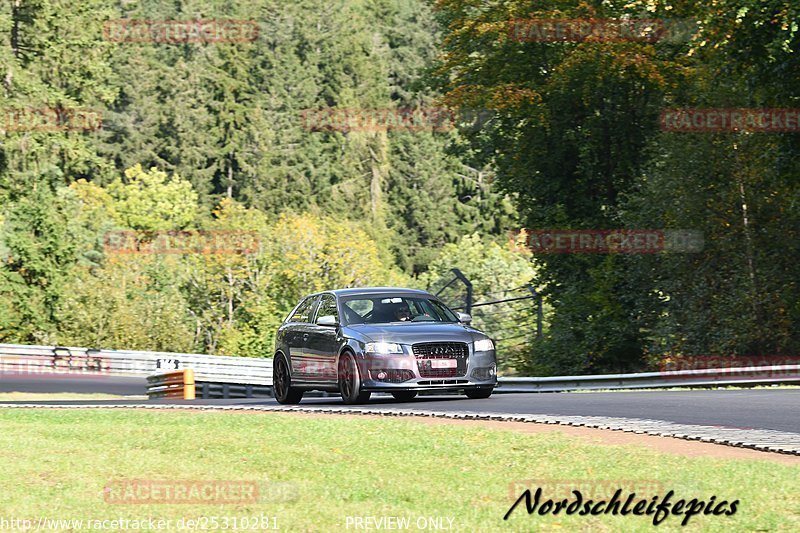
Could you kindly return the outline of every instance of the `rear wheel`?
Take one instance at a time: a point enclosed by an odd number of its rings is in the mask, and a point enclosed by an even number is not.
[[[413,399],[417,396],[417,391],[397,391],[391,393],[394,398],[401,401],[409,401]]]
[[[361,381],[354,356],[349,353],[344,353],[340,359],[339,368],[339,387],[342,398],[345,404],[355,404],[364,403],[369,400],[371,393],[367,392],[361,390]]]
[[[273,369],[273,392],[278,403],[283,404],[298,404],[301,400],[303,396],[303,391],[291,386],[291,379],[287,361],[283,355],[278,355],[274,358]]]
[[[466,389],[465,392],[466,396],[471,399],[485,399],[490,397],[493,392],[493,388],[482,388],[480,389]]]

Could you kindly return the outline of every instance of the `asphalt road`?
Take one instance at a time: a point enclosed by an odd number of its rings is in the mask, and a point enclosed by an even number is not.
[[[663,420],[679,423],[743,428],[770,429],[800,433],[800,389],[752,390],[719,390],[575,393],[497,394],[486,400],[469,400],[461,396],[425,397],[408,402],[398,402],[391,398],[376,398],[369,403],[375,406],[388,406],[405,409],[454,410],[465,412],[496,412],[500,413],[599,416]],[[276,404],[272,399],[255,400],[199,400],[204,403],[249,404]],[[311,398],[304,400],[301,405],[333,405],[345,407],[339,398]]]
[[[110,394],[128,396],[142,396],[146,394],[147,379],[143,377],[114,377],[106,375],[91,375],[77,376],[73,374],[45,374],[40,376],[0,373],[0,393],[17,392],[40,393],[74,393],[97,394]]]
[[[368,406],[376,408],[387,407],[406,410],[422,409],[429,410],[577,416],[598,416],[661,420],[679,423],[749,429],[769,429],[800,434],[800,389],[776,389],[705,390],[577,393],[497,394],[486,400],[469,400],[461,396],[426,396],[407,402],[397,402],[393,398],[374,395]],[[122,378],[105,376],[101,378],[49,377],[7,378],[0,374],[0,391],[105,393],[127,395],[142,395],[145,389],[145,378]],[[242,399],[238,400],[195,400],[192,404],[225,405],[277,405],[273,399]],[[347,408],[338,397],[304,399],[301,405]],[[25,403],[128,404],[148,403],[144,401],[81,401],[71,402],[29,402]]]

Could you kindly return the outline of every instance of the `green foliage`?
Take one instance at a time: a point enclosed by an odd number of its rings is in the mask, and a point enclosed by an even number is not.
[[[108,192],[114,201],[114,213],[117,221],[121,226],[137,230],[148,231],[176,229],[183,229],[191,226],[198,214],[197,195],[189,182],[175,175],[170,179],[165,172],[152,167],[149,172],[142,169],[141,164],[125,170],[126,181],[116,180],[109,185]]]
[[[275,325],[303,293],[329,288],[373,284],[425,284],[453,267],[461,268],[486,295],[535,281],[551,305],[545,338],[533,344],[529,325],[514,333],[511,324],[528,324],[529,315],[493,320],[488,313],[475,319],[500,339],[525,339],[507,358],[508,368],[541,374],[637,370],[667,353],[792,354],[800,350],[800,272],[797,134],[678,134],[659,131],[658,114],[666,107],[800,107],[798,6],[788,0],[723,0],[707,3],[646,1],[616,2],[438,0],[339,0],[330,4],[301,0],[139,2],[29,0],[0,3],[0,340],[63,342],[269,356]],[[706,249],[699,254],[619,255],[547,255],[535,258],[494,243],[519,222],[530,228],[670,228],[702,230]],[[550,16],[581,18],[639,18],[700,21],[697,35],[655,42],[518,43],[508,33],[508,20]],[[493,110],[493,119],[474,131],[310,131],[302,112],[324,109],[372,110],[438,106]],[[167,20],[229,18],[259,21],[259,37],[250,43],[117,43],[103,39],[103,22],[120,18]],[[223,254],[123,257],[103,247],[108,230],[145,231],[239,231],[258,236],[257,249]],[[100,130],[8,128],[9,109],[92,109],[104,118]]]
[[[19,327],[15,333],[4,331],[0,335],[7,338],[12,336],[29,341],[48,339],[54,332],[55,314],[60,297],[69,278],[79,253],[78,245],[79,235],[71,221],[72,207],[66,198],[58,195],[45,185],[32,191],[30,195],[13,205],[6,215],[0,238],[7,253],[0,275],[0,296],[4,301],[7,310],[3,315],[2,330]]]
[[[219,2],[200,0],[170,3],[94,0],[78,7],[62,0],[33,0],[0,5],[0,61],[2,108],[58,106],[88,108],[103,114],[99,131],[0,131],[0,198],[12,209],[37,186],[47,185],[72,206],[68,225],[75,251],[60,289],[38,304],[39,290],[11,264],[3,272],[2,296],[18,302],[0,317],[10,339],[21,338],[22,309],[42,322],[32,329],[50,332],[74,343],[144,346],[148,334],[159,347],[262,356],[270,354],[274,328],[300,296],[314,290],[365,284],[409,284],[409,274],[424,271],[437,249],[471,231],[503,232],[514,210],[494,208],[503,198],[483,182],[480,205],[465,205],[459,198],[472,191],[462,164],[445,149],[458,133],[385,131],[315,132],[303,124],[302,111],[333,107],[361,110],[433,105],[436,94],[424,85],[423,70],[437,52],[432,9],[421,0],[342,0],[327,6],[308,0],[288,4],[274,0]],[[235,19],[259,21],[259,37],[251,42],[180,44],[112,42],[103,39],[103,23],[121,18],[150,20]],[[261,245],[256,252],[131,258],[104,249],[107,231],[136,230],[146,241],[162,231],[186,230],[255,232]]]
[[[684,2],[580,3],[560,0],[481,3],[465,0],[441,0],[437,17],[446,30],[436,81],[452,105],[490,107],[498,112],[494,127],[472,136],[465,153],[474,166],[496,165],[499,185],[515,195],[526,226],[537,229],[675,228],[703,231],[707,246],[701,254],[661,254],[651,257],[612,255],[542,255],[538,272],[554,308],[548,334],[530,363],[546,372],[564,373],[636,370],[670,354],[795,354],[800,348],[797,282],[800,253],[797,244],[798,153],[797,134],[719,133],[678,134],[659,131],[658,114],[665,107],[798,107],[799,89],[797,5],[787,1],[726,0],[702,5]],[[588,41],[577,43],[520,42],[510,38],[508,20],[530,18],[617,18],[624,17],[702,22],[695,35],[649,43]]]
[[[532,264],[530,251],[513,242],[504,247],[492,240],[483,238],[478,234],[472,234],[464,237],[457,242],[443,246],[438,255],[430,264],[428,272],[418,278],[423,285],[429,286],[448,273],[451,268],[458,268],[472,283],[476,294],[492,294],[500,290],[509,289],[530,283],[537,272]]]
[[[313,291],[349,286],[407,284],[408,278],[397,269],[388,247],[374,240],[358,222],[308,214],[284,214],[273,220],[263,212],[226,198],[213,211],[204,213],[197,203],[197,196],[190,183],[154,168],[147,172],[137,165],[126,172],[127,181],[115,180],[105,188],[81,179],[56,191],[41,185],[15,203],[4,213],[0,245],[3,263],[0,273],[0,340],[7,342],[42,342],[122,349],[143,349],[185,352],[196,351],[258,357],[271,356],[276,327],[301,296]],[[193,225],[193,236],[223,245],[204,254],[178,248],[171,254],[138,253],[106,246],[106,232],[123,229],[151,239]]]
[[[422,273],[437,248],[475,230],[501,235],[515,215],[487,180],[481,184],[481,203],[460,200],[475,193],[463,164],[446,150],[458,133],[387,131],[311,132],[301,116],[304,111],[330,108],[390,110],[410,106],[433,106],[436,95],[421,76],[436,53],[437,32],[431,7],[423,0],[340,0],[324,7],[311,0],[290,3],[274,0],[241,1],[121,2],[94,0],[78,6],[64,0],[34,0],[0,5],[0,71],[3,81],[0,109],[59,107],[87,108],[102,114],[102,128],[96,131],[0,131],[0,200],[15,200],[45,178],[54,187],[82,180],[108,188],[114,202],[111,218],[124,228],[147,230],[191,228],[225,197],[260,210],[273,220],[285,211],[322,213],[334,217],[360,220],[368,213],[368,234],[389,249],[406,273]],[[167,44],[105,41],[104,23],[122,18],[148,20],[237,19],[258,21],[259,35],[253,42]],[[201,206],[196,215],[191,213],[194,204]]]
[[[181,274],[179,270],[164,260],[126,256],[121,259],[109,260],[103,269],[82,269],[71,279],[64,292],[59,310],[60,326],[57,338],[60,344],[121,349],[191,352],[196,348],[193,322],[187,310],[189,306],[172,277]]]
[[[257,252],[186,257],[183,264],[187,277],[183,289],[188,298],[191,315],[195,318],[203,349],[218,353],[237,355],[270,356],[276,327],[301,297],[311,292],[341,287],[392,284],[403,284],[404,276],[395,269],[387,252],[354,222],[321,218],[311,215],[283,215],[273,223],[267,223],[259,211],[246,209],[234,202],[224,201],[211,225],[216,230],[229,231],[234,230],[251,232],[256,236],[258,247]]]
[[[433,290],[444,280],[452,279],[451,269],[458,268],[473,285],[474,303],[484,303],[508,298],[531,296],[528,286],[536,279],[536,270],[531,261],[531,252],[523,247],[521,241],[509,242],[503,246],[476,233],[464,237],[456,243],[446,244],[429,266],[429,270],[418,278],[418,285]],[[475,308],[472,314],[474,326],[490,334],[496,340],[500,367],[507,373],[526,368],[531,357],[531,351],[536,349],[536,303],[533,299]],[[442,297],[454,307],[463,306],[463,286],[458,282],[442,292]]]

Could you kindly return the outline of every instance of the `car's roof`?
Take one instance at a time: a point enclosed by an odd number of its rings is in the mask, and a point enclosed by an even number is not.
[[[427,296],[431,296],[431,293],[423,290],[407,288],[387,287],[368,287],[364,288],[350,288],[327,291],[322,291],[332,293],[338,296],[369,295],[376,294],[415,294]]]

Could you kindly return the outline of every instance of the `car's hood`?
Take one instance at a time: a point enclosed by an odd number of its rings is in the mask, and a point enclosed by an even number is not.
[[[487,336],[475,329],[462,324],[446,323],[417,322],[415,323],[368,324],[359,324],[347,326],[370,340],[378,342],[393,342],[403,344],[411,344],[423,342],[471,342]]]

